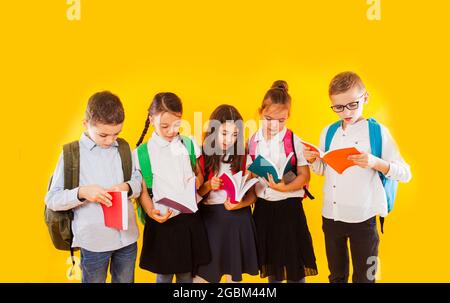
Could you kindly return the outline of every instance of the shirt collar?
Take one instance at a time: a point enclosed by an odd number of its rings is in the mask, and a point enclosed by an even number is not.
[[[353,124],[351,124],[347,125],[347,126],[345,130],[345,131],[358,129],[362,127],[367,123],[367,119],[361,119],[361,120]],[[341,127],[342,129],[343,122],[341,122]]]
[[[274,136],[269,141],[275,142],[276,141],[282,142],[286,133],[287,129],[285,126],[281,131]],[[255,139],[257,142],[260,141],[266,141],[266,140],[263,135],[263,130],[261,127],[256,134]]]
[[[154,131],[152,134],[151,139],[152,140],[154,140],[158,145],[162,147],[166,147],[173,143],[177,142],[179,139],[179,135],[175,137],[172,141],[168,141],[163,138],[160,136]]]
[[[87,149],[91,151],[93,149],[97,146],[99,146],[85,133],[81,134],[80,143],[84,145]],[[114,141],[112,145],[113,147],[117,147],[118,146],[118,142],[116,141]]]

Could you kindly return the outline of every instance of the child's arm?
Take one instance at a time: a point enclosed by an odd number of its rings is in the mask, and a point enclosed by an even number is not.
[[[326,166],[325,162],[320,159],[319,157],[319,153],[311,151],[309,147],[306,147],[302,145],[303,147],[303,152],[304,156],[308,163],[314,173],[318,175],[323,176],[325,171]],[[320,138],[320,142],[319,147],[323,152],[325,149],[325,141],[326,133],[328,129],[328,127],[326,127],[322,132]]]
[[[199,189],[204,182],[204,177],[202,172],[201,165],[199,159],[197,159],[196,162],[196,173],[195,171],[196,177],[196,189],[199,190]]]
[[[144,180],[142,180],[142,189],[139,201],[142,207],[149,217],[156,221],[160,223],[163,223],[169,219],[172,214],[172,210],[170,208],[167,212],[165,216],[161,216],[160,211],[154,208],[154,205],[152,200],[148,192],[148,190]]]
[[[409,165],[405,162],[400,153],[395,142],[387,128],[381,125],[382,133],[382,158],[376,157],[368,153],[364,153],[360,155],[349,156],[349,159],[354,161],[359,166],[365,168],[371,168],[384,174],[387,178],[401,182],[408,182],[411,180],[412,176]]]
[[[53,174],[52,181],[49,190],[46,195],[45,202],[48,208],[55,211],[62,211],[72,209],[84,204],[86,202],[92,202],[101,203],[110,206],[112,197],[107,192],[107,190],[97,185],[82,186],[69,190],[64,188],[64,166],[63,153],[61,153],[55,170]]]
[[[198,193],[200,196],[204,196],[212,190],[219,190],[223,182],[222,181],[219,177],[214,176],[209,180],[203,183],[200,187],[198,191]]]
[[[310,178],[310,171],[308,165],[303,165],[305,166],[297,166],[297,175],[293,181],[288,184],[284,183],[284,180],[282,180],[278,183],[275,183],[273,177],[269,173],[268,180],[268,185],[273,189],[282,192],[287,192],[296,191],[301,189],[309,182]]]
[[[128,198],[131,199],[136,199],[140,196],[141,192],[142,175],[136,166],[136,160],[133,154],[132,161],[132,174],[130,180],[113,186],[107,191],[124,191],[128,192]]]
[[[227,200],[224,204],[224,207],[228,210],[235,210],[247,207],[254,203],[257,199],[257,197],[253,186],[244,196],[242,200],[238,203],[234,204],[230,202],[229,197]]]

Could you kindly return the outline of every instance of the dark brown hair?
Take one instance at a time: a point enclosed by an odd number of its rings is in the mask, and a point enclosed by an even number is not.
[[[346,71],[338,74],[334,76],[330,83],[328,92],[329,96],[336,95],[343,93],[344,93],[349,90],[356,86],[363,90],[365,89],[365,86],[363,82],[359,76],[355,73],[350,71]]]
[[[286,81],[282,80],[278,80],[273,83],[271,87],[266,93],[263,99],[262,105],[259,110],[259,113],[262,113],[262,111],[271,105],[276,104],[285,105],[290,111],[291,103],[291,97],[288,92],[288,85]]]
[[[238,137],[233,147],[233,151],[225,163],[231,163],[231,170],[234,172],[240,171],[242,163],[244,160],[245,154],[244,141],[243,120],[241,115],[235,107],[230,105],[220,105],[212,113],[209,120],[208,130],[205,134],[205,138],[211,139],[211,148],[216,151],[216,142],[218,145],[219,128],[221,124],[228,122],[232,122],[236,123],[238,130]],[[205,173],[207,177],[209,171],[213,171],[214,173],[218,173],[220,169],[220,165],[224,160],[224,155],[215,153],[211,154],[210,152],[205,151],[205,143],[203,149]]]
[[[89,98],[88,104],[85,113],[85,119],[89,122],[94,124],[98,122],[99,123],[110,125],[117,125],[123,123],[125,118],[124,109],[119,97],[115,95],[108,91],[103,91],[96,93]]]
[[[163,92],[155,95],[148,109],[148,112],[144,128],[140,137],[136,145],[137,147],[141,144],[148,130],[150,123],[150,116],[154,116],[166,112],[172,113],[172,114],[181,116],[183,111],[181,99],[175,94],[170,92]]]

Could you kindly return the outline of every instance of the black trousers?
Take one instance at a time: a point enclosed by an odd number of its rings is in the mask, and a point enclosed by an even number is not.
[[[355,283],[374,283],[377,265],[379,238],[376,223],[376,216],[360,223],[347,223],[328,219],[323,217],[323,230],[325,237],[326,253],[330,272],[329,279],[330,283],[347,283],[349,276],[349,260],[348,241],[350,245],[353,269],[352,281]]]

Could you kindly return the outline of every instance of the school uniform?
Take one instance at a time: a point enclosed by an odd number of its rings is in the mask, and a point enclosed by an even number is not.
[[[64,164],[63,153],[61,153],[57,166],[54,172],[50,188],[45,198],[47,207],[55,211],[60,211],[72,209],[74,214],[72,225],[73,238],[72,247],[81,249],[81,263],[83,270],[83,282],[105,282],[109,260],[122,253],[127,255],[127,262],[121,263],[123,259],[117,258],[112,268],[114,272],[113,281],[133,282],[134,278],[134,271],[136,255],[136,242],[139,236],[135,212],[131,199],[139,197],[141,190],[142,176],[135,168],[134,161],[131,179],[127,182],[132,190],[128,202],[128,230],[113,229],[105,226],[103,212],[100,204],[87,201],[80,201],[78,197],[79,187],[70,190],[64,189]],[[105,149],[99,146],[85,134],[83,133],[79,141],[80,153],[80,163],[79,186],[85,186],[95,184],[105,188],[109,188],[124,181],[121,158],[118,149],[118,143],[114,142],[111,147]]]
[[[140,267],[158,274],[172,274],[194,272],[197,267],[210,261],[210,252],[205,228],[198,211],[193,214],[183,214],[176,210],[172,209],[173,213],[165,223],[159,223],[146,215],[146,223],[144,228],[143,245],[140,260]],[[153,201],[157,201],[165,197],[173,190],[184,188],[190,179],[195,177],[190,161],[189,154],[178,135],[170,142],[162,138],[154,132],[147,144],[153,175],[152,197]],[[160,210],[161,215],[165,215],[168,209],[166,206],[154,203],[154,207]],[[200,155],[200,150],[197,144],[192,140],[197,159]],[[136,160],[137,167],[140,171],[139,162]],[[137,159],[137,152],[135,151],[133,156]]]
[[[229,211],[225,209],[224,203],[227,199],[227,194],[225,190],[210,191],[204,199],[200,207],[200,211],[206,227],[211,251],[211,262],[199,267],[197,275],[209,282],[219,283],[224,274],[231,275],[232,281],[241,281],[244,273],[252,275],[258,275],[258,266],[257,259],[255,226],[249,206],[241,209]],[[231,168],[229,163],[221,163],[218,176],[226,172],[232,174]]]
[[[302,198],[305,193],[303,189],[290,192],[280,192],[268,187],[267,182],[260,178],[260,182],[255,185],[256,194],[258,198],[255,204],[253,215],[255,221],[257,237],[257,245],[260,274],[261,278],[268,277],[272,280],[283,281],[281,280],[297,281],[311,275],[317,275],[317,266],[312,241],[302,203]],[[285,128],[268,141],[264,137],[261,128],[255,133],[256,155],[261,155],[275,163],[279,169],[286,160],[283,139],[288,129]],[[294,134],[293,140],[297,161],[297,166],[304,166],[308,163],[304,158],[300,139]],[[285,175],[286,182],[292,181],[295,175],[291,172]],[[252,159],[249,154],[247,159],[248,166],[252,163]]]
[[[369,257],[378,257],[379,238],[376,226],[375,216],[386,216],[388,212],[385,192],[377,171],[356,166],[351,167],[339,174],[318,158],[311,166],[314,172],[325,177],[323,190],[324,198],[322,213],[327,255],[330,271],[329,282],[347,282],[349,273],[349,262],[347,242],[349,238],[354,270],[353,277],[353,282],[374,282],[366,273],[373,264],[367,261]],[[344,130],[341,125],[337,130],[330,144],[330,150],[348,147],[355,147],[361,151],[371,153],[368,121],[364,119],[348,126]],[[380,124],[382,139],[382,159],[389,162],[390,168],[385,177],[402,182],[407,182],[412,178],[409,166],[402,158],[391,135],[386,127]],[[320,139],[320,149],[324,149],[326,135],[329,125],[322,132]]]

